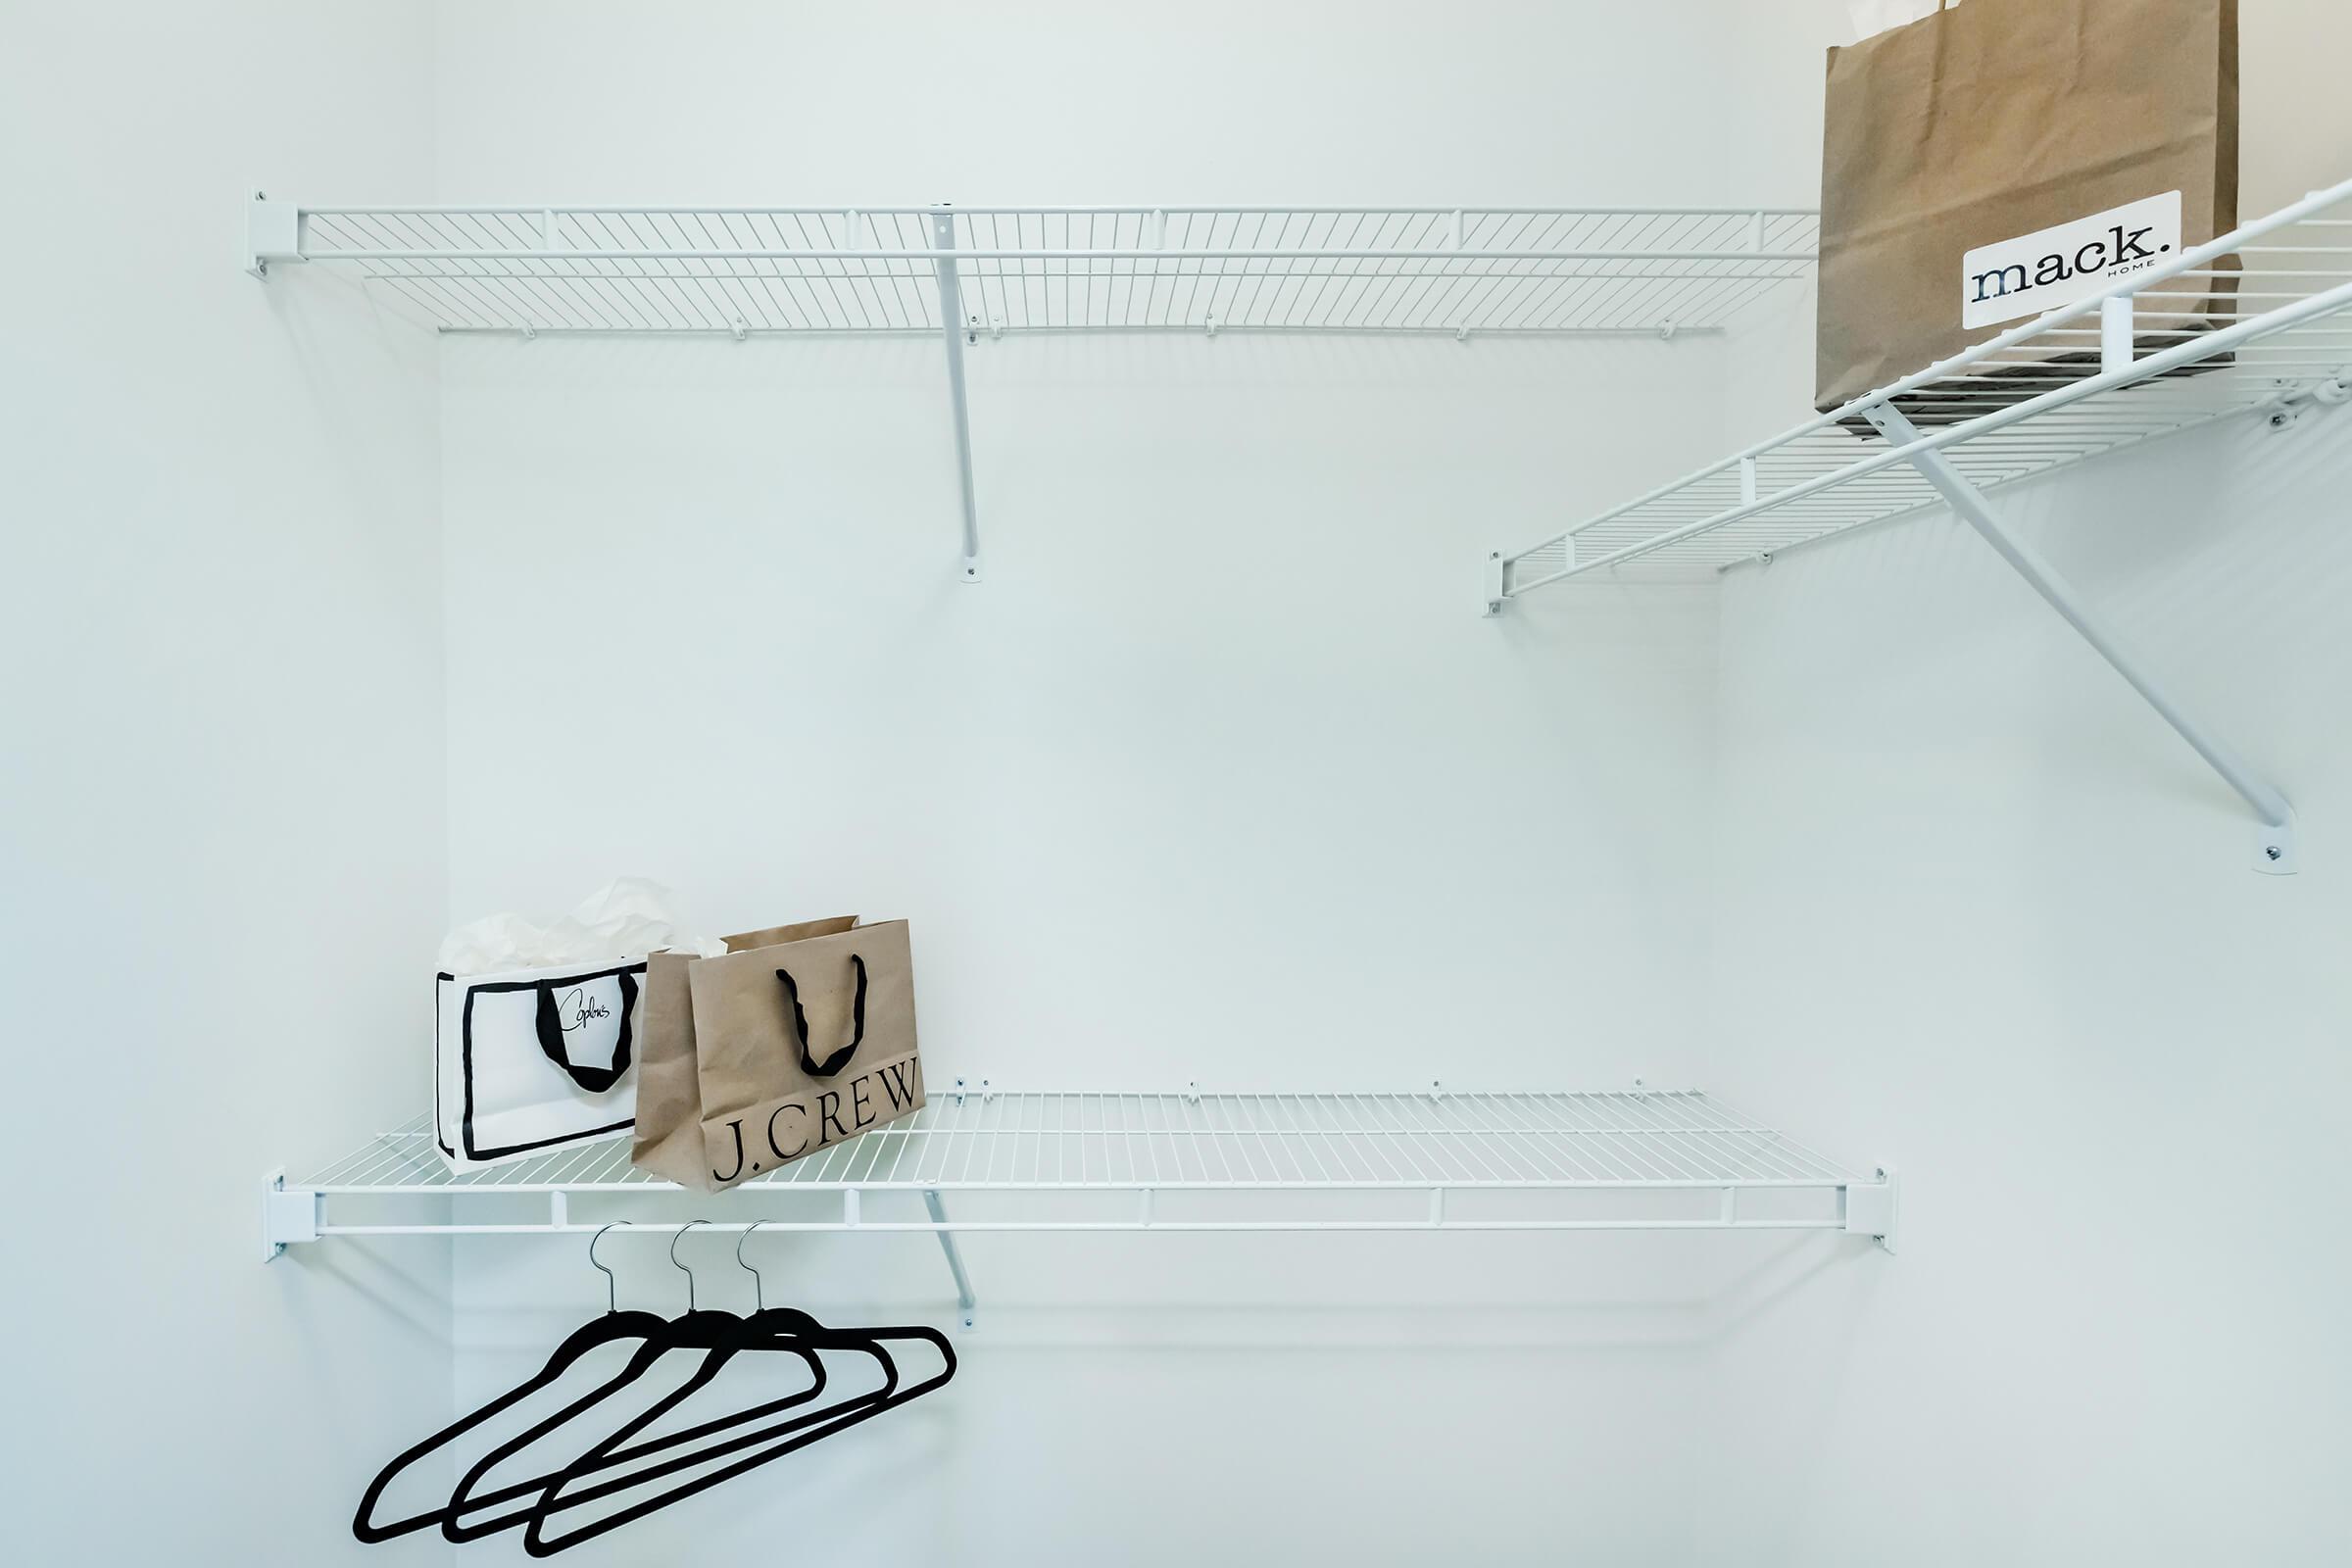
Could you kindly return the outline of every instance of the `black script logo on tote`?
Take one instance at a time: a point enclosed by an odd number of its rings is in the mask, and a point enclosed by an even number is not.
[[[589,1020],[611,1017],[611,1010],[602,1001],[588,996],[583,988],[574,988],[560,999],[558,1005],[560,1027],[565,1032],[572,1032],[585,1027]]]

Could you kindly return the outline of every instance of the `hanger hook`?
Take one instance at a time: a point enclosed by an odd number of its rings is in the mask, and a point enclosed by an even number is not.
[[[669,1250],[669,1256],[674,1268],[687,1275],[689,1294],[689,1312],[695,1311],[696,1301],[694,1277],[690,1268],[679,1261],[677,1255],[678,1244],[686,1233],[695,1227],[711,1223],[706,1219],[696,1219],[681,1227],[674,1235]]]
[[[744,1248],[751,1234],[760,1227],[763,1221],[749,1225],[739,1238],[736,1253],[739,1266],[754,1274],[757,1306],[764,1312],[763,1278],[760,1270],[748,1263],[744,1255]]]
[[[626,1225],[631,1222],[620,1221],[610,1223],[602,1227],[594,1234],[589,1245],[589,1259],[593,1266],[607,1275],[609,1291],[609,1314],[616,1312],[616,1279],[612,1270],[599,1261],[596,1255],[596,1247],[605,1232],[617,1225]]]

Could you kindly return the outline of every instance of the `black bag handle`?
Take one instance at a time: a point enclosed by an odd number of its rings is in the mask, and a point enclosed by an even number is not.
[[[852,1038],[847,1045],[820,1063],[813,1058],[809,1048],[808,1023],[798,985],[789,971],[780,966],[775,972],[784,989],[791,1007],[802,1069],[811,1077],[828,1079],[846,1069],[861,1043],[864,1031],[867,989],[867,969],[860,956],[853,953],[850,959],[857,972],[853,1013],[854,1025]]]
[[[556,986],[565,982],[542,981],[537,986],[536,1033],[543,1054],[584,1091],[599,1095],[613,1087],[630,1066],[632,1014],[639,988],[631,972],[624,971],[617,973],[620,991],[620,1017],[617,1039],[610,1067],[577,1064],[569,1059],[564,1038],[564,1032],[555,998]]]

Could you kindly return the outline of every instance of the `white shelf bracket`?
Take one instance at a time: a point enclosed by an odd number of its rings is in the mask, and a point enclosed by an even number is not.
[[[933,248],[941,254],[935,262],[940,299],[940,316],[946,349],[953,420],[961,491],[962,518],[962,553],[960,580],[969,584],[981,580],[980,554],[963,355],[966,322],[961,303],[957,265],[954,257],[956,234],[954,214],[943,207],[932,212]]]
[[[976,1327],[976,1299],[958,1250],[955,1232],[948,1228],[943,1203],[936,1190],[924,1190],[924,1203],[931,1218],[937,1228],[936,1233],[955,1284],[961,1325],[968,1330]]]
[[[2135,359],[2135,302],[2132,295],[2120,295],[2101,301],[2101,373],[2112,373],[2129,370]]]
[[[281,1255],[288,1245],[318,1241],[319,1196],[314,1189],[286,1189],[282,1167],[265,1175],[262,1199],[263,1261],[270,1261]]]
[[[269,200],[263,191],[252,190],[246,212],[245,270],[256,278],[267,279],[270,263],[299,263],[308,259],[302,253],[302,210],[294,203]]]
[[[1848,1234],[1867,1235],[1891,1255],[1895,1250],[1899,1212],[1899,1186],[1893,1168],[1881,1166],[1875,1172],[1871,1182],[1853,1182],[1844,1189],[1843,1214],[1844,1228]],[[1726,1219],[1728,1224],[1731,1210],[1727,1193]]]
[[[1504,587],[1505,564],[1502,552],[1491,552],[1483,564],[1481,616],[1494,617],[1501,613],[1506,602]]]
[[[1909,454],[1910,463],[1963,521],[1984,539],[2181,737],[2248,805],[2257,820],[2251,862],[2255,870],[2275,876],[2297,872],[2292,806],[2234,751],[2187,712],[2128,644],[2098,615],[2032,546],[2002,526],[1984,494],[1936,448],[1922,448]],[[1883,402],[1866,412],[1871,422],[1895,446],[1912,446],[1923,437],[1901,411]]]

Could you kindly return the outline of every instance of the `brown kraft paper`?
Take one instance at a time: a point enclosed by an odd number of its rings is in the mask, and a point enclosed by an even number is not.
[[[2236,227],[2238,158],[2237,0],[1968,0],[1963,4],[1829,54],[1826,90],[1817,357],[1817,408],[1827,413],[2020,324],[2022,318],[1963,328],[1966,255],[2178,190],[2183,249],[2199,246]],[[1950,423],[2098,372],[2096,318],[2086,332],[2030,339],[2000,356],[2005,365],[1906,395],[1898,404],[1918,424]],[[2233,307],[2235,276],[2174,278],[2140,306],[2139,352],[2151,352],[2219,323]]]
[[[709,958],[673,958],[649,966],[646,1013],[650,1035],[645,1048],[654,1091],[650,1100],[642,1087],[634,1162],[644,1169],[703,1191],[718,1191],[919,1109],[924,1102],[915,1028],[908,928],[904,920],[865,926],[838,918],[730,937],[728,954]],[[680,1057],[692,1062],[691,1083],[677,1065]]]
[[[638,1168],[684,1186],[715,1191],[704,1131],[705,1078],[697,1051],[691,973],[702,960],[688,954],[655,953],[648,960],[637,1049],[639,1085],[632,1163]],[[840,934],[856,928],[856,917],[835,917],[726,937],[730,954],[782,946],[810,938]],[[708,1086],[709,1093],[727,1094],[730,1087],[722,1082]]]

